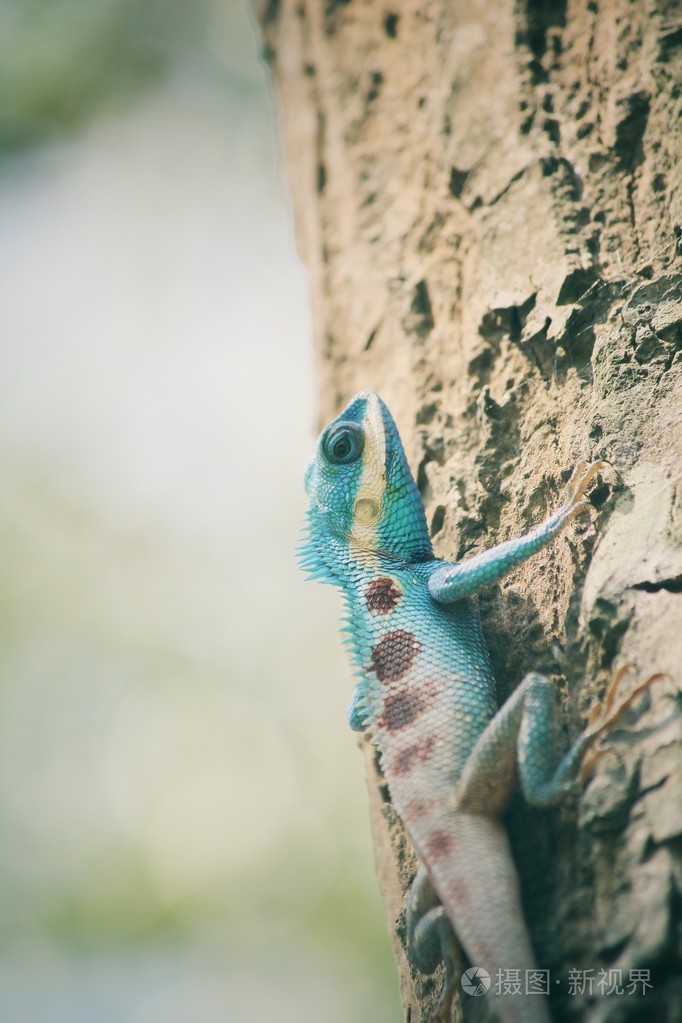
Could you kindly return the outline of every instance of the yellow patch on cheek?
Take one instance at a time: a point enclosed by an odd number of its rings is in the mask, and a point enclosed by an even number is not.
[[[383,495],[386,489],[385,466],[386,448],[382,415],[376,398],[370,396],[363,424],[365,435],[365,442],[362,470],[353,508],[354,518],[352,537],[358,544],[367,549],[375,549],[377,542],[377,525],[380,518]]]
[[[358,522],[365,524],[370,524],[375,522],[379,518],[380,506],[376,501],[366,498],[362,498],[356,501],[354,509],[355,516]]]

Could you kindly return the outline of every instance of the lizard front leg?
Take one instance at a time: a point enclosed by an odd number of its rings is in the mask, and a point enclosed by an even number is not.
[[[439,603],[450,603],[471,596],[483,587],[499,581],[510,571],[537,552],[557,535],[574,516],[589,506],[585,494],[589,484],[606,463],[600,461],[595,463],[581,463],[575,469],[569,484],[566,498],[557,511],[529,533],[519,538],[507,541],[464,561],[444,564],[431,575],[428,586],[431,597]]]

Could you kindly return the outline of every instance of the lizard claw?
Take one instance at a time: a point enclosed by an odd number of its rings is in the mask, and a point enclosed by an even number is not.
[[[586,489],[598,473],[609,465],[604,459],[591,463],[585,461],[581,462],[576,466],[568,483],[567,494],[564,504],[569,511],[570,519],[587,508],[590,503],[586,496]]]
[[[619,763],[622,764],[622,757],[618,752],[611,748],[605,748],[599,745],[597,748],[588,750],[584,757],[580,768],[579,779],[580,784],[584,785],[592,774],[597,763],[606,756],[614,756]]]
[[[635,670],[633,665],[627,664],[618,670],[607,687],[603,700],[592,707],[588,719],[588,724],[584,734],[586,740],[590,743],[601,739],[605,732],[615,726],[628,708],[634,703],[636,699],[654,683],[668,677],[665,673],[655,673],[634,687],[628,695],[617,701],[619,690],[624,678]],[[617,755],[614,750],[602,747],[598,744],[596,748],[592,748],[582,761],[580,779],[582,783],[593,769],[597,761],[607,754]]]

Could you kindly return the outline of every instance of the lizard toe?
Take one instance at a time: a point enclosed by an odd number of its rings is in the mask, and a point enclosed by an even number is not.
[[[633,665],[627,663],[618,670],[607,687],[603,700],[592,707],[588,720],[588,725],[584,734],[589,743],[588,750],[583,758],[580,771],[580,778],[583,782],[592,772],[599,759],[608,754],[618,756],[615,750],[601,745],[608,732],[619,722],[623,715],[635,702],[654,683],[668,677],[665,673],[656,673],[648,677],[633,688],[626,696],[618,698],[625,678],[633,673],[635,669]]]

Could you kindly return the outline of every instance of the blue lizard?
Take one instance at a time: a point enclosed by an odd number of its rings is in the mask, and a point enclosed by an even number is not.
[[[529,673],[499,711],[489,656],[473,596],[479,589],[497,581],[548,543],[575,515],[587,507],[586,488],[604,463],[578,465],[559,510],[529,533],[461,562],[448,563],[434,558],[421,498],[409,469],[395,423],[379,396],[362,391],[322,433],[304,480],[310,501],[299,561],[312,577],[340,586],[347,611],[345,628],[358,680],[348,713],[352,729],[369,733],[378,747],[392,801],[415,849],[420,864],[407,901],[407,952],[412,965],[429,975],[443,962],[446,976],[436,1018],[448,1022],[463,967],[462,949],[471,963],[494,974],[501,969],[533,970],[535,961],[521,911],[518,882],[500,816],[518,782],[529,804],[545,807],[557,801],[577,777],[587,750],[650,680],[616,706],[613,690],[591,717],[587,728],[561,759],[556,752],[558,715],[555,688],[543,675]],[[549,1023],[546,999],[490,992],[503,1023]]]

